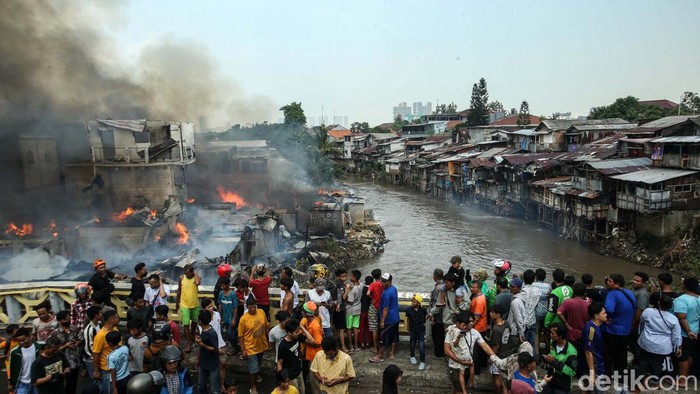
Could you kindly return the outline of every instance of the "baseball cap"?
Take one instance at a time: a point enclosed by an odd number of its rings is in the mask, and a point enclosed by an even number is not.
[[[393,277],[390,273],[384,273],[383,275],[382,273],[381,280],[384,281],[392,281]]]
[[[510,286],[513,287],[521,288],[523,286],[523,282],[522,279],[518,278],[512,278],[510,282]]]
[[[423,297],[419,294],[415,293],[413,297],[418,303],[422,303],[423,299]]]
[[[457,255],[455,255],[450,259],[450,263],[454,263],[457,262],[461,263],[462,261],[461,257]]]
[[[325,290],[326,286],[326,280],[322,278],[317,278],[314,282],[314,287],[318,290]]]

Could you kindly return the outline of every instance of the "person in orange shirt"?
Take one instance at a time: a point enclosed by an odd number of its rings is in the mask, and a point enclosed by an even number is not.
[[[7,371],[8,381],[10,377],[10,372],[9,363],[10,359],[9,357],[10,351],[20,344],[15,338],[15,333],[20,326],[16,324],[11,324],[7,326],[6,331],[9,337],[0,343],[0,348],[3,352],[2,353],[3,355],[0,360],[4,359],[5,367]]]
[[[488,318],[487,307],[487,300],[485,296],[482,292],[482,282],[478,280],[473,280],[470,285],[472,296],[470,308],[470,312],[474,315],[475,322],[473,328],[481,334],[482,336],[487,335],[488,327],[487,316]],[[481,368],[485,362],[485,357],[480,348],[476,348],[474,356],[474,366],[475,374],[480,374]]]
[[[310,384],[312,388],[311,392],[318,392],[319,388],[318,383],[315,378],[309,378],[310,366],[316,354],[320,351],[323,338],[323,331],[320,318],[318,315],[317,305],[313,302],[309,301],[309,302],[304,303],[302,307],[303,317],[300,324],[311,336],[313,339],[313,343],[307,340],[304,345],[303,376],[306,381]]]

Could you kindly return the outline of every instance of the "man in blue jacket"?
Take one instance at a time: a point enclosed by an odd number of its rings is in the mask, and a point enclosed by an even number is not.
[[[162,371],[165,379],[160,394],[192,394],[193,388],[193,384],[190,378],[190,374],[187,368],[180,364],[182,354],[179,348],[171,345],[170,346],[166,346],[161,355],[164,367]]]
[[[606,352],[605,357],[605,363],[606,371],[609,376],[615,371],[620,377],[627,366],[627,359],[628,337],[631,331],[632,322],[636,309],[636,300],[632,292],[624,288],[625,280],[621,274],[617,273],[613,273],[606,278],[605,281],[608,291],[605,304],[605,309],[608,316],[603,338],[604,348]]]

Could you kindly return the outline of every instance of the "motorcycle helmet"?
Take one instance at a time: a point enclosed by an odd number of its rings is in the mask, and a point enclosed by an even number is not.
[[[230,264],[222,264],[218,266],[217,271],[219,277],[224,277],[229,276],[233,269]]]
[[[506,275],[510,272],[511,268],[511,263],[508,261],[504,259],[497,259],[493,261],[493,263],[494,267],[499,269],[504,273],[502,274]]]
[[[76,296],[88,294],[89,290],[89,287],[87,283],[82,282],[75,285],[74,290]]]
[[[151,394],[154,388],[154,384],[153,377],[148,373],[140,373],[132,377],[128,382],[126,390],[130,394]]]
[[[166,340],[170,339],[171,330],[169,322],[159,322],[153,325],[153,336],[154,340],[160,339],[162,340]]]
[[[164,363],[166,363],[174,361],[178,361],[181,359],[182,353],[180,349],[175,346],[170,345],[165,347],[160,356]]]

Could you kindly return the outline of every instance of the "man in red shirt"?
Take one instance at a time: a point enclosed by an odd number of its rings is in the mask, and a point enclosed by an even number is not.
[[[586,286],[583,282],[574,283],[573,290],[573,298],[567,299],[560,305],[557,311],[557,315],[561,320],[568,330],[567,339],[576,349],[579,355],[578,359],[579,367],[587,366],[583,346],[582,333],[583,328],[589,319],[588,307],[591,303],[590,299],[585,297]],[[579,372],[587,372],[585,368],[579,368]]]
[[[383,288],[382,284],[380,280],[381,276],[381,269],[374,269],[371,273],[375,281],[369,285],[367,293],[371,300],[368,313],[368,320],[369,330],[372,334],[373,346],[376,354],[379,350],[378,341],[379,320],[379,309]]]
[[[257,302],[257,307],[264,311],[269,323],[270,317],[269,313],[270,307],[270,302],[269,289],[271,282],[270,271],[262,264],[257,266],[252,278],[249,283],[252,292]]]

